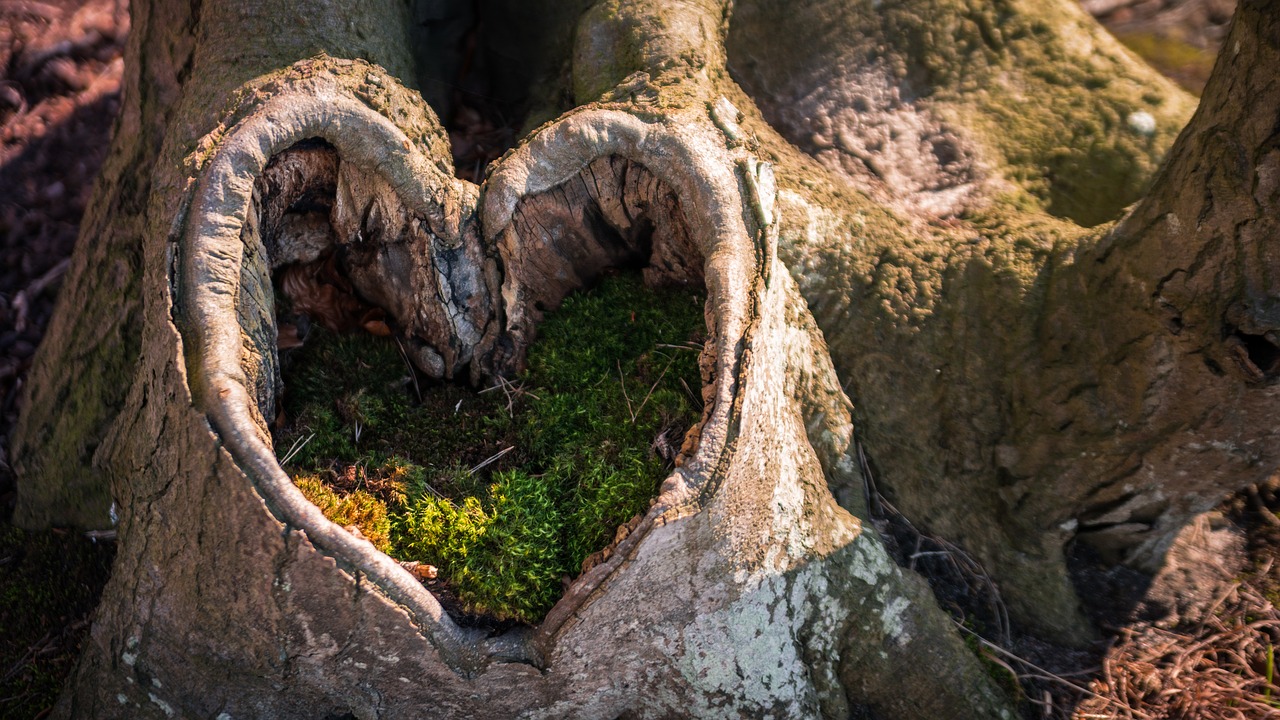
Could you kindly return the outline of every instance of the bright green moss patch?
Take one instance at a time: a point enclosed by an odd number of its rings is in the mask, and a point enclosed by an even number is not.
[[[646,289],[637,276],[607,277],[597,288],[570,296],[539,328],[539,339],[528,352],[528,371],[506,385],[477,394],[460,387],[416,381],[394,342],[369,336],[338,336],[317,330],[285,365],[287,426],[276,434],[276,450],[299,487],[334,523],[357,527],[362,535],[396,559],[434,564],[466,611],[525,622],[538,620],[561,594],[563,577],[577,575],[585,558],[610,543],[618,526],[646,510],[700,410],[698,360],[704,326],[701,297],[684,289]]]

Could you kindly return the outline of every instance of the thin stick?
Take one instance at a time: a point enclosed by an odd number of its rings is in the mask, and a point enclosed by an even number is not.
[[[51,643],[53,639],[52,631],[50,631],[34,645],[28,647],[26,651],[10,668],[3,677],[0,677],[0,682],[6,682],[19,673],[35,655],[37,651]]]
[[[300,440],[296,440],[291,448],[280,462],[281,466],[288,464],[293,457],[299,452],[315,437],[315,433],[311,433],[307,438]]]
[[[691,400],[700,412],[704,406],[703,399],[699,396],[694,394],[690,387],[683,377],[680,380],[681,385]]]
[[[986,659],[998,665],[1009,673],[1013,677],[1014,681],[1020,684],[1022,675],[1015,670],[1005,661],[993,655],[987,655]]]
[[[70,259],[66,258],[59,262],[25,288],[17,293],[12,303],[15,313],[14,330],[20,333],[26,330],[30,302],[64,274],[69,266]]]
[[[916,534],[915,543],[912,556],[910,557],[909,568],[914,571],[916,568],[916,563],[915,561],[921,551],[922,544],[924,539],[922,535]]]
[[[932,551],[916,552],[911,555],[910,559],[915,559],[921,557],[943,555],[950,555],[950,552],[946,550],[941,550],[939,551]]]
[[[1241,584],[1237,581],[1229,585],[1225,591],[1218,596],[1203,615],[1206,619],[1210,618],[1220,605],[1229,598],[1231,594],[1237,591]],[[1202,627],[1206,624],[1202,621],[1201,625]]]
[[[625,378],[621,369],[619,360],[615,360],[616,365],[620,379],[620,383],[631,421],[634,424],[636,418],[636,414],[633,410],[629,397],[625,387]]]
[[[500,386],[502,388],[506,401],[506,408],[509,414],[513,413],[513,399],[510,387],[510,382],[504,377],[499,376]]]
[[[493,463],[515,449],[515,446],[513,445],[499,451],[469,470],[469,474],[473,474]]]
[[[668,362],[668,363],[653,385],[652,385],[639,407],[633,415],[632,422],[634,424],[636,418],[643,408],[654,391],[674,362],[674,358]]]
[[[502,389],[510,396],[513,392],[517,395],[526,395],[536,400],[541,400],[540,396],[523,388],[523,385],[515,385],[504,377],[498,375],[496,384],[480,390],[476,394],[484,394],[498,389]]]
[[[962,631],[972,636],[983,646],[997,653],[1022,664],[1034,670],[1039,675],[1027,674],[1018,677],[1031,677],[1059,683],[1080,692],[1121,708],[1135,713],[1141,717],[1146,718],[1151,716],[1141,711],[1130,708],[1126,708],[1116,701],[1096,693],[1075,683],[1071,682],[1052,672],[1038,666],[1003,648],[989,641],[953,618],[952,622]]]
[[[881,499],[868,463],[863,446],[860,440],[855,439],[855,446],[864,481],[864,490],[867,495],[868,509],[873,517],[883,517],[883,508],[881,504]]]
[[[400,338],[394,337],[401,356],[407,366],[411,380],[412,380],[419,403],[422,403],[422,396],[417,377],[417,373],[415,368],[409,358],[401,342]]]

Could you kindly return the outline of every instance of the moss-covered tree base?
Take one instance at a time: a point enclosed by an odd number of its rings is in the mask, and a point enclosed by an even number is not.
[[[871,477],[913,522],[966,548],[1000,585],[1014,622],[1077,644],[1091,637],[1066,576],[1063,544],[1084,539],[1137,565],[1157,564],[1176,528],[1227,490],[1280,467],[1272,422],[1280,342],[1273,251],[1277,195],[1275,13],[1245,1],[1199,112],[1153,177],[1191,99],[1141,66],[1066,0],[906,0],[869,13],[865,4],[826,0],[803,7],[763,0],[605,0],[581,15],[560,89],[581,106],[534,131],[493,165],[481,188],[453,177],[444,129],[403,79],[411,76],[403,35],[377,29],[408,20],[402,3],[265,2],[249,7],[204,2],[190,23],[140,3],[136,28],[163,27],[196,48],[183,68],[183,45],[159,43],[139,66],[163,77],[125,95],[125,118],[180,96],[148,176],[147,208],[132,237],[142,237],[141,348],[126,395],[87,391],[122,410],[50,417],[68,386],[57,368],[83,369],[80,337],[62,341],[73,361],[45,353],[23,439],[35,471],[69,452],[111,480],[49,474],[25,500],[31,517],[48,517],[60,498],[113,497],[120,510],[120,556],[87,653],[61,709],[66,716],[415,716],[423,712],[478,717],[850,716],[991,718],[1012,710],[917,576],[896,566],[863,522]],[[340,247],[353,290],[386,313],[360,323],[395,332],[409,361],[431,377],[472,380],[537,371],[536,337],[562,299],[614,266],[642,267],[646,278],[706,287],[706,342],[698,364],[703,416],[648,508],[576,577],[538,624],[488,630],[460,626],[402,565],[327,517],[282,470],[267,429],[277,413],[280,328],[272,273]],[[548,452],[541,468],[492,476],[473,502],[435,502],[423,528],[462,528],[483,545],[504,497],[526,494],[542,528],[559,513],[558,552],[581,558],[595,543],[571,550],[576,521],[532,477],[576,473],[617,449],[574,425],[578,409],[618,403],[595,399],[548,405],[528,451],[557,433],[592,439]],[[332,407],[358,452],[376,408],[356,391]],[[82,254],[76,297],[111,298],[112,273],[92,274]],[[779,118],[788,98],[815,110],[813,128]],[[134,367],[127,344],[106,343],[104,368]],[[1150,184],[1151,194],[1117,224],[1084,227],[1112,216]],[[630,510],[607,522],[580,513],[605,541]],[[547,534],[515,540],[543,552]]]

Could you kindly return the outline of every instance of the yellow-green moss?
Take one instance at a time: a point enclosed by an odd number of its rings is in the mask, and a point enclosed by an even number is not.
[[[1077,12],[1038,8],[1032,13],[1015,0],[1005,0],[990,6],[959,3],[952,9],[955,37],[987,38],[981,28],[998,21],[1000,39],[971,44],[943,42],[919,29],[920,16],[910,16],[902,26],[917,28],[918,57],[931,87],[930,102],[957,125],[976,130],[984,143],[999,153],[1004,176],[1031,195],[1043,209],[1088,227],[1116,218],[1125,207],[1140,198],[1166,151],[1194,110],[1194,99],[1178,91],[1164,77],[1135,61],[1090,19]]]
[[[305,496],[323,512],[328,519],[345,527],[355,526],[365,538],[381,551],[387,552],[391,551],[390,528],[387,504],[370,493],[363,490],[340,494],[315,475],[302,475],[294,478],[295,483]]]

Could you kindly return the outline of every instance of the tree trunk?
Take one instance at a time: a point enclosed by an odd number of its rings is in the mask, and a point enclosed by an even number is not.
[[[1091,638],[1068,579],[1063,546],[1077,538],[1137,567],[1155,568],[1177,529],[1230,491],[1275,472],[1264,413],[1280,366],[1273,273],[1264,269],[1280,191],[1276,84],[1280,27],[1266,2],[1243,3],[1198,113],[1156,171],[1194,102],[1134,60],[1070,2],[914,0],[899,3],[647,0],[481,6],[489,36],[569,38],[510,44],[526,55],[528,117],[550,119],[492,167],[482,188],[453,178],[447,135],[413,86],[450,67],[451,15],[432,4],[304,2],[194,5],[135,2],[121,121],[15,436],[21,524],[118,525],[120,552],[83,660],[58,709],[73,717],[738,716],[1012,717],[1012,709],[916,574],[896,567],[869,523],[865,469],[911,521],[966,548],[994,574],[1018,623],[1063,643]],[[620,262],[642,262],[647,278],[706,284],[709,339],[703,358],[706,408],[696,435],[645,516],[576,580],[540,624],[491,636],[457,625],[432,594],[388,556],[324,518],[279,469],[266,428],[280,390],[271,271],[335,243],[353,250],[352,285],[385,308],[423,373],[479,383],[520,368],[544,309]],[[335,193],[326,228],[306,230],[288,211],[300,194],[323,184]]]

